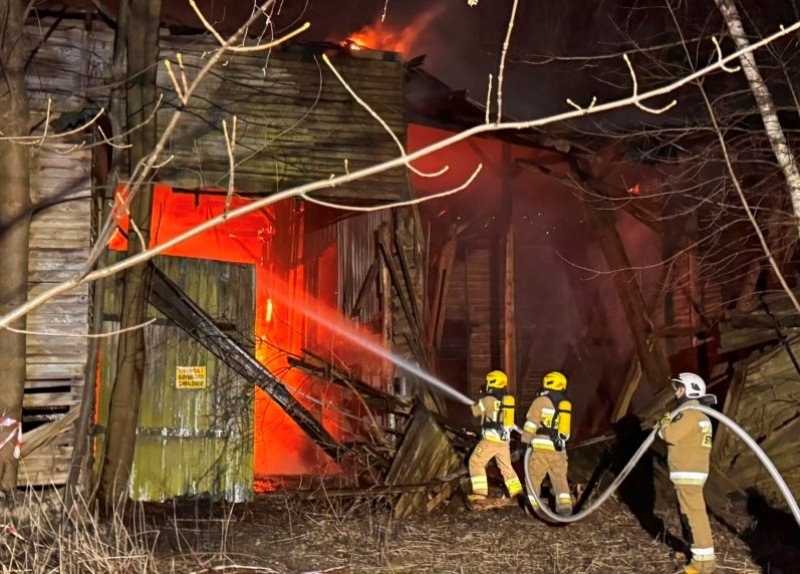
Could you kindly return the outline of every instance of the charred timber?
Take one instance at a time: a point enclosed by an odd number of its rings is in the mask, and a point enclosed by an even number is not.
[[[398,411],[403,412],[411,408],[410,401],[379,390],[365,382],[342,373],[326,362],[321,365],[289,356],[288,361],[291,366],[296,367],[308,373],[346,388],[350,387],[354,391],[372,399],[371,403],[382,406],[388,412]]]

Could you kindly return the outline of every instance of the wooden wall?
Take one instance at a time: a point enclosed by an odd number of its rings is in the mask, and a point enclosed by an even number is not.
[[[308,45],[287,45],[269,52],[228,57],[204,82],[184,114],[165,151],[174,159],[158,173],[162,182],[185,188],[228,186],[228,159],[221,126],[224,118],[231,129],[234,114],[237,118],[235,180],[237,189],[256,194],[269,194],[299,184],[351,171],[397,156],[397,145],[383,127],[358,105],[321,61],[321,48]],[[31,21],[27,28],[30,56],[27,79],[33,129],[40,134],[45,124],[49,135],[79,126],[108,104],[114,32],[100,21],[45,18]],[[36,211],[31,228],[31,296],[76,274],[86,260],[93,233],[92,206],[92,151],[79,145],[93,141],[89,130],[68,140],[47,140],[42,147],[32,147],[32,198],[35,204],[53,203]],[[33,334],[28,337],[28,367],[24,418],[26,427],[58,418],[81,399],[88,342],[86,338]],[[355,57],[336,49],[330,54],[338,69],[357,92],[384,120],[403,145],[406,136],[402,62],[392,53]],[[30,331],[48,330],[83,335],[88,332],[91,287],[81,287],[61,296],[28,316]],[[348,202],[406,199],[409,193],[404,169],[395,169],[358,182],[320,191],[315,196]],[[72,448],[72,437],[66,432],[49,447],[38,450],[23,461],[22,472],[30,483],[63,483]],[[162,55],[176,64],[179,51],[190,83],[215,45],[208,37],[170,36],[164,33]],[[156,118],[162,130],[178,103],[164,64],[159,66],[158,80],[165,96]]]
[[[468,394],[471,398],[477,397],[478,392],[486,385],[486,374],[490,371],[496,369],[502,369],[502,365],[492,365],[491,348],[492,324],[491,308],[492,304],[491,295],[490,248],[467,248],[465,255],[465,286],[468,314],[468,320],[470,328],[468,341],[469,351],[469,371]]]
[[[237,116],[235,187],[244,192],[266,195],[307,183],[354,171],[398,156],[398,146],[381,125],[353,99],[321,59],[322,49],[318,46],[297,44],[283,46],[264,53],[234,54],[225,58],[225,66],[214,69],[202,83],[189,104],[165,151],[173,160],[158,172],[161,180],[176,187],[196,188],[228,186],[229,161],[222,129],[223,119],[231,131],[233,118]],[[338,70],[358,95],[378,113],[403,145],[405,141],[405,108],[402,61],[388,53],[381,59],[355,57],[337,49],[327,51]],[[315,197],[351,201],[393,200],[406,197],[404,169],[395,169],[378,175],[315,193]],[[163,36],[161,54],[178,70],[177,54],[181,55],[188,82],[192,81],[217,43],[205,36]],[[173,85],[165,68],[160,66],[157,81],[165,97],[157,116],[160,129],[164,129],[178,102]]]
[[[31,193],[36,210],[30,222],[29,296],[33,297],[58,283],[78,276],[88,257],[91,240],[91,152],[75,148],[72,144],[63,143],[33,150],[31,158],[33,163]],[[79,403],[82,395],[88,345],[90,286],[84,285],[56,297],[27,315],[27,358],[23,421],[26,429],[44,422],[58,420],[73,406]],[[39,449],[23,459],[20,471],[20,480],[33,484],[63,484],[72,452],[72,438],[67,432],[48,446]]]
[[[31,199],[34,206],[30,230],[29,296],[33,297],[58,283],[75,277],[80,273],[88,257],[93,231],[92,192],[92,150],[81,146],[81,142],[91,142],[91,133],[55,138],[57,127],[70,128],[69,122],[82,116],[82,109],[94,110],[105,104],[100,86],[107,82],[112,36],[108,33],[90,32],[82,22],[62,22],[52,31],[53,20],[45,19],[27,27],[28,48],[31,55],[26,78],[29,94],[32,125],[41,133],[43,123],[48,123],[48,138],[39,146],[31,146]],[[84,285],[56,297],[28,315],[26,386],[23,408],[23,424],[26,431],[36,426],[61,419],[68,410],[80,402],[83,390],[87,354],[91,287]],[[49,444],[24,457],[20,467],[20,481],[33,485],[65,483],[74,437],[66,431]]]
[[[795,338],[789,346],[791,354],[783,344],[766,353],[739,364],[722,412],[735,421],[756,440],[782,474],[796,498],[800,495],[800,464],[797,457],[797,449],[800,442],[800,373],[793,359],[800,358],[800,339]],[[759,494],[769,503],[779,508],[788,508],[775,483],[750,449],[734,434],[719,427],[712,455],[712,459],[726,477],[743,491],[751,489]]]

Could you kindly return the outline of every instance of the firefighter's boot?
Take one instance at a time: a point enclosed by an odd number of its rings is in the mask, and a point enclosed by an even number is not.
[[[489,500],[487,495],[473,493],[467,496],[467,508],[470,510],[481,510],[488,505]]]

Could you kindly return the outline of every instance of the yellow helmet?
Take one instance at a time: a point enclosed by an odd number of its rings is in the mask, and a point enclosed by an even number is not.
[[[488,388],[503,388],[507,387],[508,381],[507,375],[503,372],[498,370],[490,371],[486,376],[486,382]]]
[[[543,378],[543,385],[546,390],[561,391],[566,390],[567,384],[567,378],[560,372],[554,371],[546,374]]]

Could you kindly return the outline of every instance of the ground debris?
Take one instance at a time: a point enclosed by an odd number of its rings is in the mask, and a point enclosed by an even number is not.
[[[393,518],[390,508],[366,502],[350,508],[334,500],[329,504],[255,502],[225,529],[226,556],[236,557],[236,564],[265,567],[285,574],[307,574],[311,572],[364,573],[419,573],[524,572],[528,574],[633,572],[644,574],[671,574],[676,571],[674,552],[665,541],[648,535],[624,505],[613,499],[585,521],[566,526],[550,526],[525,514],[521,508],[506,507],[479,513],[469,512],[457,501],[428,514],[418,514],[399,520]],[[763,569],[752,559],[748,545],[724,526],[714,521],[713,526],[718,549],[719,572],[759,574]],[[672,534],[679,535],[677,513],[671,512],[662,516]],[[221,540],[210,541],[206,552],[219,552]],[[194,559],[203,555],[204,548],[194,548]]]

